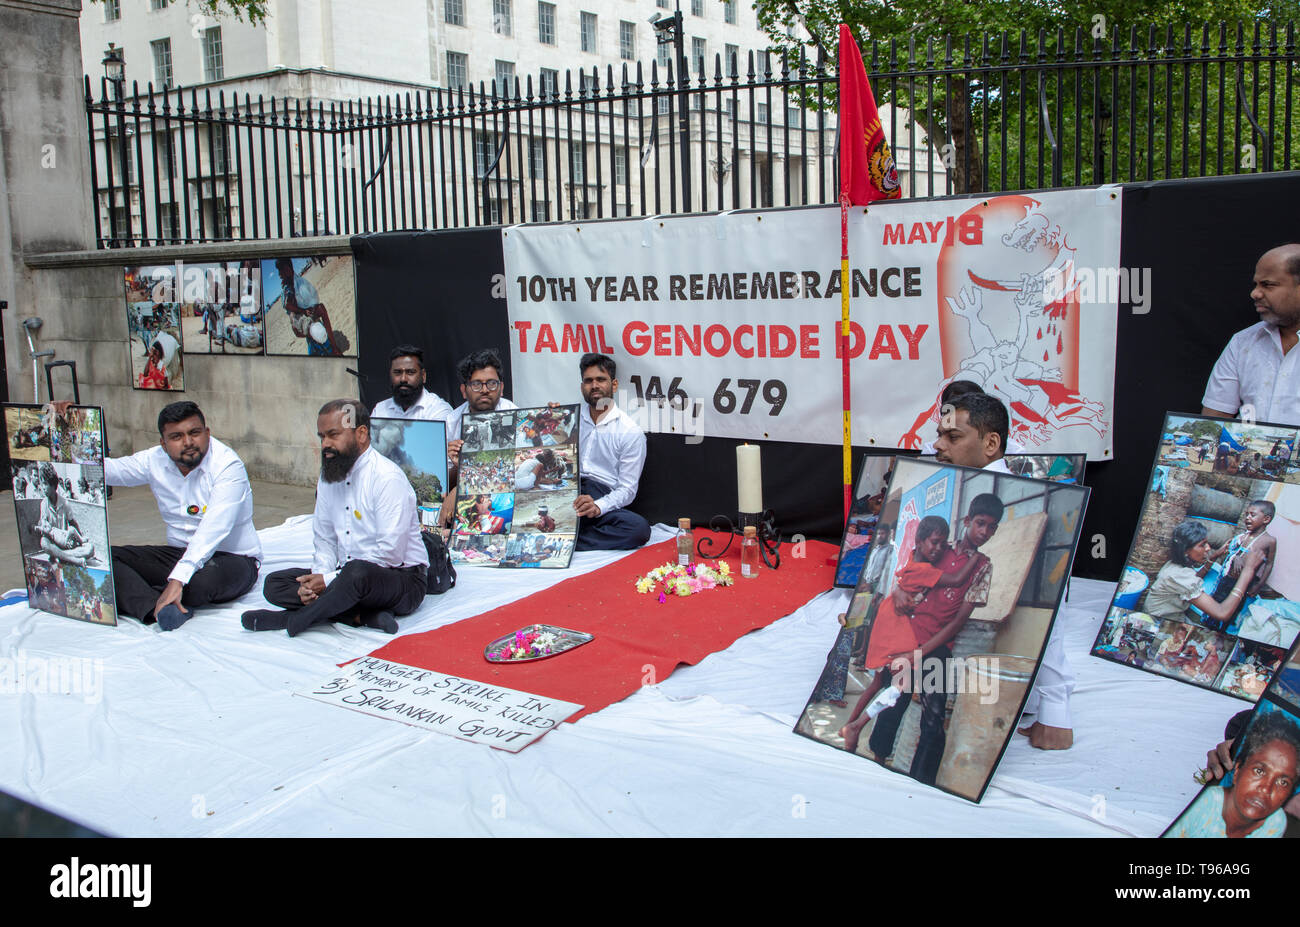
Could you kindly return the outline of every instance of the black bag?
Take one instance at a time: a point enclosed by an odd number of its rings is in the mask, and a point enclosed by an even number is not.
[[[436,532],[420,531],[428,555],[429,563],[427,574],[427,594],[440,595],[455,587],[456,573],[450,557],[448,549],[440,533]]]

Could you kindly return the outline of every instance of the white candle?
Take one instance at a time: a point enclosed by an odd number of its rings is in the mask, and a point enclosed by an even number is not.
[[[758,513],[763,511],[761,465],[760,448],[756,445],[739,445],[736,450],[737,460],[738,498],[739,512]]]

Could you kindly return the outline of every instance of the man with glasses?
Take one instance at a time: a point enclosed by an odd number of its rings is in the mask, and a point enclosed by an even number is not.
[[[463,416],[468,413],[479,413],[508,410],[518,408],[512,401],[503,397],[504,383],[501,372],[502,362],[499,354],[490,348],[472,353],[458,362],[457,369],[461,382],[461,393],[466,401],[454,409],[447,418],[448,457],[452,466],[457,465],[463,441],[461,437]]]

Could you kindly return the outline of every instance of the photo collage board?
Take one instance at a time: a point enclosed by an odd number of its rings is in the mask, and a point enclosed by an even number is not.
[[[1294,795],[1300,779],[1300,658],[1294,645],[1259,698],[1244,729],[1232,744],[1233,767],[1221,780],[1208,783],[1161,836],[1168,838],[1217,838],[1232,837],[1277,838],[1288,836],[1288,815],[1285,807]]]
[[[1135,536],[1115,595],[1091,651],[1093,655],[1249,701],[1257,701],[1284,660],[1300,629],[1300,466],[1296,427],[1170,413],[1166,417]]]
[[[439,532],[439,517],[448,481],[446,422],[435,421],[381,418],[370,418],[371,446],[402,469],[416,494],[421,531]]]
[[[30,607],[86,622],[116,626],[117,622],[108,527],[104,465],[105,432],[101,408],[72,405],[61,418],[48,406],[4,404],[4,427],[10,462],[16,521]]]
[[[836,641],[794,730],[811,740],[870,759],[886,768],[971,801],[980,801],[1013,732],[1038,670],[1072,565],[1089,491],[1080,485],[942,464],[933,460],[899,456],[894,461],[877,517],[895,530],[876,532]],[[946,644],[928,646],[935,637],[956,630]]]
[[[885,491],[896,457],[901,456],[922,459],[934,459],[899,449],[867,449],[854,489],[852,506],[841,544],[834,584],[838,588],[854,588],[867,561],[867,555],[877,530],[892,531],[892,525],[880,524],[880,511],[884,501]],[[1057,482],[1083,484],[1086,454],[1022,454],[1006,455],[1004,459],[1009,469],[1015,474]]]
[[[576,500],[579,494],[578,405],[563,405],[468,414],[463,417],[455,525],[450,546],[453,563],[507,567],[567,568],[571,562],[577,530]]]
[[[185,389],[185,355],[260,355],[357,357],[354,267],[351,255],[318,256],[128,266],[124,268],[129,354],[134,388],[177,391]]]

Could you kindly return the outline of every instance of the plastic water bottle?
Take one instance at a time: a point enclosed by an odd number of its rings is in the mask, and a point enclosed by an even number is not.
[[[677,563],[681,567],[689,566],[694,556],[694,541],[690,518],[679,518],[676,539]]]
[[[754,578],[758,575],[760,559],[759,544],[754,526],[745,526],[744,535],[741,546],[741,576],[745,578]]]

